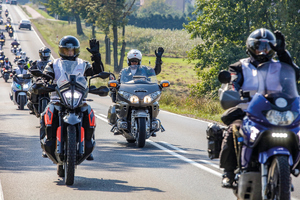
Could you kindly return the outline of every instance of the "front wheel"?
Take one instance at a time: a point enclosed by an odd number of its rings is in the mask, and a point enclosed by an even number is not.
[[[290,176],[290,167],[288,161],[288,156],[278,155],[280,156],[275,156],[270,166],[268,174],[268,199],[277,200],[290,200],[291,185]]]
[[[138,136],[136,140],[137,144],[137,147],[142,148],[145,146],[146,136],[146,119],[145,117],[141,117],[139,118],[138,119]]]
[[[26,97],[22,95],[21,97],[20,95],[20,101],[19,106],[20,104],[20,110],[24,110],[24,108],[26,101]]]
[[[68,185],[73,185],[74,181],[75,170],[76,156],[76,130],[75,126],[69,125],[67,128],[67,132],[66,151],[66,160],[64,164],[65,174],[65,184]]]

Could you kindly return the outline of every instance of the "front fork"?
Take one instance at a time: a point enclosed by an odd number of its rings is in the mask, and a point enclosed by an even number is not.
[[[138,137],[138,130],[137,123],[137,119],[141,117],[145,117],[146,119],[146,138],[148,139],[150,136],[150,115],[148,110],[132,110],[131,115],[131,131],[132,135],[136,138]]]

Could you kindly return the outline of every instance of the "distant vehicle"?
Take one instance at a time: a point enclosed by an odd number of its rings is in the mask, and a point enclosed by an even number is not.
[[[12,5],[17,5],[17,0],[11,0],[10,3]]]
[[[8,0],[6,0],[6,4],[10,4],[10,1]]]
[[[23,28],[31,30],[31,22],[27,19],[23,19],[20,21],[19,28],[19,29]]]

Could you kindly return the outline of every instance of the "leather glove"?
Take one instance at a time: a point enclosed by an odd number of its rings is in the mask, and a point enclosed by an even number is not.
[[[270,47],[275,51],[277,52],[277,55],[282,55],[285,51],[285,39],[284,35],[279,31],[277,29],[274,33],[276,38],[276,43],[274,46],[270,41],[269,43]]]
[[[89,40],[89,42],[90,48],[86,48],[90,53],[94,55],[95,54],[99,54],[99,41],[96,40],[96,39],[93,39]]]
[[[163,53],[164,53],[164,49],[161,47],[159,47],[157,52],[155,49],[155,54],[157,58],[161,58]]]

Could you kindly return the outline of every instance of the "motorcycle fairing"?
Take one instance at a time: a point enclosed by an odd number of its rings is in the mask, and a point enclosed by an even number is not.
[[[45,113],[44,117],[45,125],[47,126],[51,126],[52,125],[53,117],[53,110],[51,111],[50,107],[48,107]],[[52,107],[53,109],[55,108],[53,107]]]
[[[57,141],[57,142],[61,142],[61,127],[60,125],[57,129],[57,133],[56,131],[57,135],[56,133],[57,137],[56,135]]]
[[[289,150],[283,147],[276,147],[269,149],[266,151],[259,153],[259,161],[260,163],[265,164],[268,159],[272,156],[277,155],[285,155],[289,156],[289,165],[292,166],[293,164],[293,160],[292,156],[289,151]]]
[[[89,113],[89,123],[90,127],[95,127],[96,126],[96,122],[94,113],[92,109],[91,110]]]

